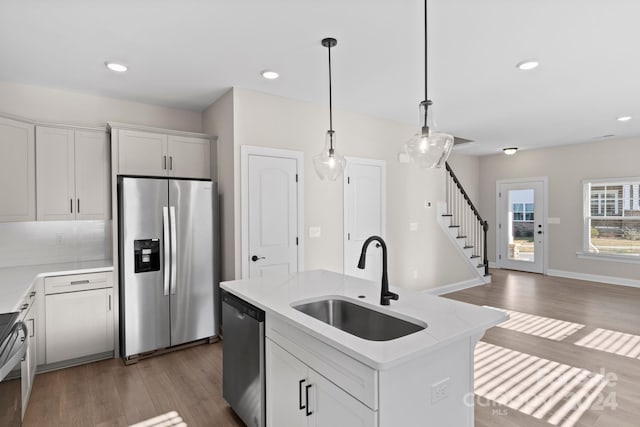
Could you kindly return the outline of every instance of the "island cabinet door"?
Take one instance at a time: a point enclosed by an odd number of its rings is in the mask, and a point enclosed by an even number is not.
[[[295,357],[267,338],[266,343],[266,409],[267,427],[297,427],[306,426],[309,418],[305,411],[305,387],[308,383],[308,367]]]
[[[377,426],[377,412],[372,410],[312,369],[309,369],[309,382],[311,386],[308,401],[310,416],[308,426],[319,427],[335,427],[339,426],[360,427],[372,427]]]

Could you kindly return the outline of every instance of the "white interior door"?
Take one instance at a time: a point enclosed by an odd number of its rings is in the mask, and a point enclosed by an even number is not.
[[[350,275],[376,281],[380,280],[382,272],[382,251],[376,243],[372,243],[367,250],[366,266],[364,270],[357,269],[357,265],[364,241],[372,235],[385,236],[385,161],[377,160],[348,158],[344,174],[344,273]]]
[[[545,182],[541,180],[530,180],[532,181],[498,182],[498,235],[498,267],[538,273],[544,273],[544,259],[546,223],[545,212]]]
[[[245,266],[248,262],[248,278],[287,274],[298,271],[298,159],[254,154],[249,154],[247,160],[247,194],[248,251],[245,252]]]

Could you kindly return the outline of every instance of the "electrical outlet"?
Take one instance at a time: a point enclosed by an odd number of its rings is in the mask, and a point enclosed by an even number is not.
[[[448,398],[448,389],[450,381],[448,377],[436,383],[433,383],[431,387],[431,403],[433,404]]]
[[[63,234],[56,234],[56,241],[55,239],[56,245],[62,245],[63,243]]]

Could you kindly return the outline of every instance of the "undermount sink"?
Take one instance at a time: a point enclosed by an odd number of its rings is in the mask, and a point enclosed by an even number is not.
[[[341,299],[330,298],[311,302],[292,305],[294,309],[346,332],[366,340],[377,341],[387,341],[402,337],[425,329],[428,326],[424,323],[420,324],[411,322]]]

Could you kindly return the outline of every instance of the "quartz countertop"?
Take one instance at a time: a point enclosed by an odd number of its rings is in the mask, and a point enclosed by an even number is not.
[[[278,316],[312,336],[375,369],[382,370],[396,366],[462,339],[481,336],[488,329],[508,319],[507,315],[503,312],[406,289],[390,287],[392,291],[399,294],[399,300],[391,302],[389,306],[380,306],[380,283],[369,281],[324,270],[316,270],[275,278],[261,278],[221,282],[222,288],[267,312],[267,323],[270,316]],[[389,341],[369,341],[352,335],[296,310],[292,306],[300,303],[316,301],[329,297],[339,297],[400,318],[412,318],[428,325],[424,330]]]
[[[19,305],[38,277],[78,274],[109,271],[113,271],[113,264],[112,260],[100,260],[98,261],[84,261],[65,263],[0,268],[0,313],[17,311]]]

